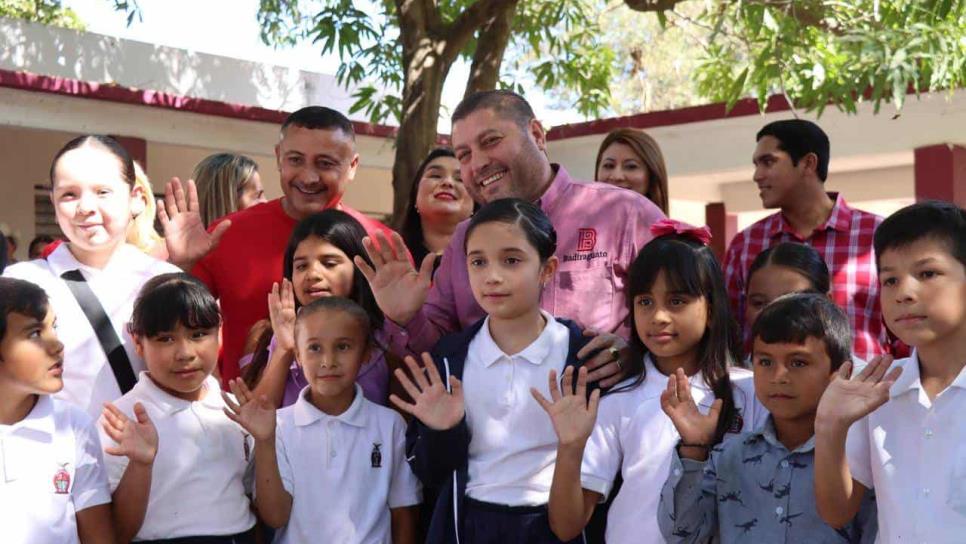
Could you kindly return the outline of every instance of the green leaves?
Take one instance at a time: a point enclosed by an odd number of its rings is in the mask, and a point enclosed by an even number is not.
[[[846,112],[855,112],[859,103],[871,102],[876,113],[884,103],[891,102],[898,111],[903,107],[910,90],[914,92],[959,88],[966,84],[966,2],[959,0],[813,0],[794,2],[777,2],[762,0],[745,0],[728,4],[713,3],[697,18],[714,27],[709,44],[695,75],[699,91],[709,99],[725,101],[730,109],[740,97],[753,96],[764,106],[766,95],[784,91],[798,107],[821,112],[830,104]]]
[[[61,0],[0,0],[0,17],[32,21],[47,25],[78,30],[84,30],[85,26],[76,13],[72,9],[62,6]]]
[[[388,0],[370,1],[369,6],[382,12],[371,13],[357,7],[358,2],[347,0],[261,0],[258,16],[264,42],[281,46],[290,45],[302,40],[311,40],[319,45],[321,54],[336,53],[341,61],[335,75],[342,86],[357,86],[352,113],[365,112],[373,122],[400,121],[403,101],[401,96],[410,59],[404,59],[396,3]],[[597,16],[604,3],[598,0],[519,0],[513,21],[511,42],[503,65],[501,86],[537,86],[559,96],[561,105],[575,108],[588,115],[598,115],[607,108],[610,98],[608,86],[612,77],[613,53],[601,40]],[[435,6],[436,15],[443,24],[451,23],[475,2],[470,0],[440,0],[429,4]],[[477,43],[473,38],[460,53],[460,58],[470,61]]]

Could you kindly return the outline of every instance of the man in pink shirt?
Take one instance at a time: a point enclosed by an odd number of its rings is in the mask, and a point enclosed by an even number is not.
[[[484,91],[465,98],[453,113],[452,139],[464,183],[475,202],[482,204],[510,196],[538,203],[554,225],[558,238],[556,255],[560,262],[559,271],[543,290],[542,308],[556,316],[571,319],[586,329],[628,337],[628,305],[625,296],[628,268],[642,246],[651,239],[650,225],[665,216],[660,209],[640,194],[610,185],[574,181],[563,166],[551,163],[546,152],[546,133],[523,97],[508,91]],[[394,349],[416,353],[429,350],[442,335],[467,327],[485,315],[470,291],[464,246],[467,221],[460,224],[450,242],[430,287],[432,259],[424,260],[418,272],[408,261],[402,240],[395,234],[392,243],[380,243],[381,250],[375,250],[369,240],[366,244],[375,265],[374,270],[357,260],[372,285],[373,291],[388,320],[386,329]],[[610,385],[619,378],[620,368],[616,362],[597,367],[590,375],[591,380],[610,377],[601,384]]]

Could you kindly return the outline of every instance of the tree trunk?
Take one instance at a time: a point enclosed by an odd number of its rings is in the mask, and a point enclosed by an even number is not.
[[[419,164],[436,143],[438,122],[443,84],[451,65],[438,53],[442,48],[438,42],[424,38],[412,54],[412,60],[403,63],[407,68],[403,91],[402,114],[396,138],[395,158],[392,172],[393,178],[392,184],[394,192],[392,223],[398,228],[402,223],[408,210],[408,202],[415,175]]]
[[[429,0],[396,0],[400,22],[400,40],[403,47],[402,66],[406,69],[401,107],[402,112],[396,140],[396,149],[392,185],[394,189],[392,222],[398,229],[408,212],[408,202],[418,165],[435,145],[443,85],[453,62],[477,30],[493,22],[495,28],[502,28],[499,23],[506,12],[514,12],[517,0],[478,0],[469,6],[458,18],[448,25],[443,25],[433,2]],[[495,65],[495,77],[498,78],[500,62],[509,37],[511,16],[507,20],[506,35],[502,40],[503,46],[492,49],[497,58],[488,60],[490,65]],[[493,88],[498,79],[494,79],[489,88]],[[484,34],[480,42],[487,41]],[[490,74],[485,68],[481,73]]]
[[[513,18],[516,10],[517,3],[515,0],[510,6],[487,21],[480,31],[476,49],[473,58],[464,97],[478,91],[495,89],[499,81],[502,60],[511,35]]]

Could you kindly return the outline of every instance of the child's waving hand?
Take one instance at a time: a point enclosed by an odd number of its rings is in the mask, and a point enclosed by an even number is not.
[[[110,455],[128,457],[129,462],[145,465],[149,465],[153,463],[158,447],[158,435],[155,427],[142,403],[138,402],[134,406],[135,421],[129,418],[115,406],[109,402],[104,405],[102,426],[108,436],[116,442],[116,446],[107,446],[104,451]]]
[[[548,385],[551,398],[549,402],[540,392],[531,387],[531,394],[550,417],[559,441],[562,445],[584,445],[589,438],[595,425],[600,397],[600,390],[596,389],[592,391],[588,400],[586,392],[587,376],[588,372],[586,367],[581,367],[578,373],[575,390],[574,383],[574,367],[567,367],[563,373],[562,388],[557,383],[557,375],[555,369],[549,372]]]
[[[844,362],[822,395],[817,409],[816,420],[848,426],[870,413],[889,400],[891,387],[902,372],[902,367],[897,367],[886,373],[892,362],[892,357],[888,355],[874,357],[857,377],[849,379],[853,365],[851,361]]]
[[[286,278],[282,282],[281,286],[277,283],[273,283],[272,289],[268,296],[268,305],[271,325],[280,349],[295,351],[294,329],[297,315],[292,283]]]
[[[712,445],[723,403],[722,399],[715,399],[707,415],[701,413],[691,395],[691,389],[690,382],[683,369],[678,368],[675,373],[669,376],[667,388],[662,392],[660,400],[663,411],[668,415],[681,437],[683,447],[697,447],[702,449],[706,452]]]
[[[222,394],[226,407],[224,411],[227,417],[238,424],[251,434],[254,439],[260,441],[274,439],[276,424],[276,410],[268,400],[266,396],[262,395],[257,398],[241,379],[235,378],[228,383],[237,402],[224,392]]]
[[[454,376],[449,376],[449,392],[445,385],[430,355],[422,353],[423,367],[422,369],[410,355],[404,359],[412,378],[408,377],[401,367],[395,370],[395,376],[414,401],[413,403],[406,402],[394,394],[389,398],[396,406],[420,420],[426,426],[435,430],[447,430],[457,426],[464,416],[465,409],[461,382]]]

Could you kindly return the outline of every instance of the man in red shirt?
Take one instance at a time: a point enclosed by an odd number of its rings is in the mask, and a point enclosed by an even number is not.
[[[873,248],[873,232],[883,219],[879,216],[850,207],[838,193],[826,193],[824,185],[828,171],[830,147],[827,135],[815,123],[796,119],[778,121],[768,124],[759,131],[753,161],[755,166],[754,181],[758,187],[764,208],[781,208],[779,212],[762,219],[737,234],[728,247],[725,259],[725,275],[730,299],[739,324],[744,322],[748,270],[755,257],[770,246],[787,241],[809,244],[824,258],[831,274],[833,301],[847,312],[854,335],[853,354],[865,359],[884,353],[887,339],[879,302],[879,288]]]
[[[329,108],[312,105],[292,113],[283,123],[275,150],[283,197],[232,214],[213,223],[208,247],[213,247],[202,258],[178,263],[203,281],[220,301],[223,318],[223,355],[218,367],[223,383],[239,375],[239,363],[249,331],[256,322],[268,317],[267,297],[273,283],[282,279],[284,250],[297,222],[314,213],[333,208],[340,209],[357,219],[371,236],[380,231],[387,236],[392,232],[388,227],[341,203],[347,184],[355,177],[359,161],[352,124],[343,114]]]

